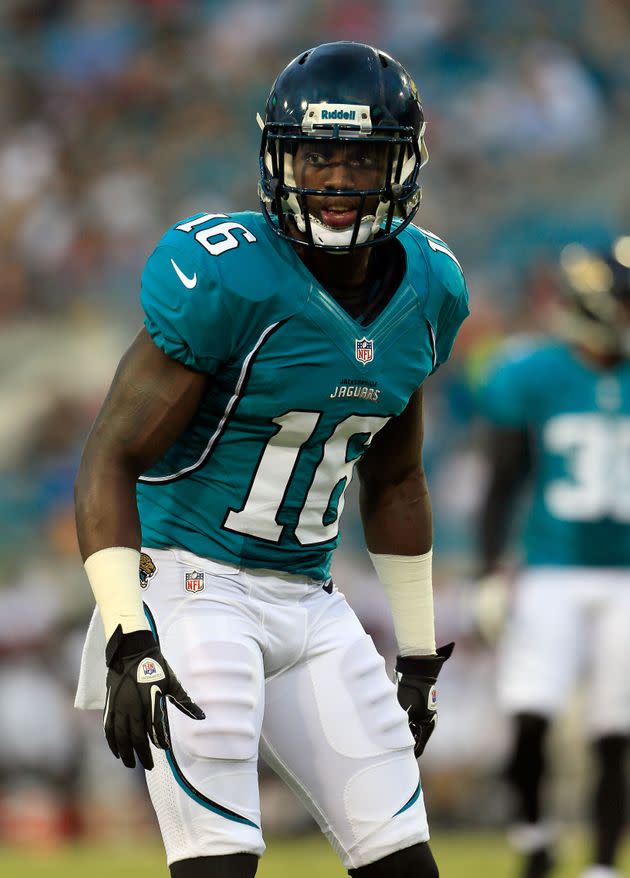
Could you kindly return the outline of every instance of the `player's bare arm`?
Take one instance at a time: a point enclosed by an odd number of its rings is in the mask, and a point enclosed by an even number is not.
[[[423,421],[423,391],[420,387],[412,396],[407,406],[400,416],[391,419],[377,435],[358,465],[358,472],[361,484],[360,495],[361,514],[367,546],[370,552],[381,554],[416,555],[428,552],[432,545],[432,523],[430,498],[422,463]]]
[[[489,573],[497,567],[507,544],[514,506],[519,492],[531,469],[532,461],[531,441],[527,429],[495,427],[488,430],[486,438],[487,456],[490,468],[487,489],[481,509],[479,538],[481,575]]]
[[[76,483],[76,519],[81,551],[101,615],[107,640],[106,661],[108,667],[104,730],[111,751],[129,767],[135,767],[135,753],[147,771],[154,767],[149,741],[163,750],[169,746],[164,700],[165,696],[190,718],[201,719],[205,716],[182,687],[156,643],[147,622],[139,592],[138,566],[141,535],[135,492],[137,477],[166,451],[191,420],[205,391],[207,378],[170,359],[156,347],[143,329],[122,359],[109,392],[86,445]]]
[[[481,505],[478,530],[479,560],[478,578],[473,599],[473,616],[478,633],[489,644],[495,644],[504,628],[510,601],[510,584],[501,564],[509,539],[517,498],[531,469],[532,461],[531,439],[527,430],[519,427],[492,426],[487,429],[485,437],[485,449],[489,467],[487,488]]]
[[[432,523],[430,498],[422,464],[423,414],[423,393],[421,387],[414,392],[402,415],[390,420],[377,436],[359,464],[361,484],[361,511],[367,545],[376,570],[388,596],[400,653],[396,664],[399,702],[408,713],[410,728],[415,740],[415,755],[420,757],[435,727],[437,700],[435,684],[442,665],[452,654],[453,644],[436,650],[433,611],[432,576]]]
[[[143,328],[121,360],[109,392],[88,439],[82,458],[75,489],[77,526],[80,548],[84,560],[95,552],[111,546],[126,546],[140,550],[140,530],[135,491],[137,478],[162,456],[188,424],[195,413],[207,386],[208,376],[186,367],[160,351]]]

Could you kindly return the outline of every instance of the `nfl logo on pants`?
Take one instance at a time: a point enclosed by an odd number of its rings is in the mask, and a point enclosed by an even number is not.
[[[205,588],[205,573],[203,572],[194,571],[190,573],[186,573],[185,580],[185,590],[193,593],[201,591]]]

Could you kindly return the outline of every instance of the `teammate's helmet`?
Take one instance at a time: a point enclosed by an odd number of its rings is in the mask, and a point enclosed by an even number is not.
[[[419,171],[429,158],[424,140],[425,120],[416,86],[402,65],[386,53],[370,46],[352,42],[335,42],[321,45],[300,54],[281,72],[273,86],[266,105],[264,120],[258,117],[262,130],[259,191],[263,214],[275,232],[282,237],[292,240],[287,223],[293,222],[309,244],[330,251],[343,251],[388,240],[410,223],[418,208],[421,192],[418,180]],[[294,157],[302,143],[321,144],[326,139],[329,146],[362,145],[369,150],[378,150],[383,169],[382,179],[375,188],[335,189],[306,188],[297,185],[294,170]],[[347,198],[356,209],[356,218],[349,228],[333,228],[309,213],[309,196],[331,196],[337,199]],[[371,206],[371,215],[365,215],[366,199]]]
[[[630,356],[630,235],[617,239],[610,250],[605,252],[592,251],[578,244],[571,244],[563,249],[560,259],[560,264],[565,305],[560,324],[561,333],[573,342],[584,344],[597,352]]]

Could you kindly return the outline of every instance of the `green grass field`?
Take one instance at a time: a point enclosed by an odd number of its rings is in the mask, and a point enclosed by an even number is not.
[[[98,847],[83,846],[37,854],[0,848],[0,875],[4,878],[118,878],[169,878],[160,847],[144,845],[136,848]],[[516,860],[499,834],[454,832],[437,834],[432,843],[442,878],[508,878],[515,875]],[[258,870],[257,878],[342,878],[346,874],[324,840],[318,837],[287,841],[272,840]],[[561,851],[564,859],[552,878],[576,878],[584,861],[585,847],[583,837],[574,834],[564,837]],[[623,866],[630,870],[630,849],[626,848]]]

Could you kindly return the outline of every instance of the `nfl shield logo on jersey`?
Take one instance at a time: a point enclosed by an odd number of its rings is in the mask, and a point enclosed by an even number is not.
[[[363,337],[363,338],[355,340],[355,357],[359,363],[366,364],[373,360],[374,350],[373,340]]]
[[[186,591],[195,593],[201,591],[205,588],[205,572],[194,571],[190,573],[186,573],[185,580],[185,589]]]

